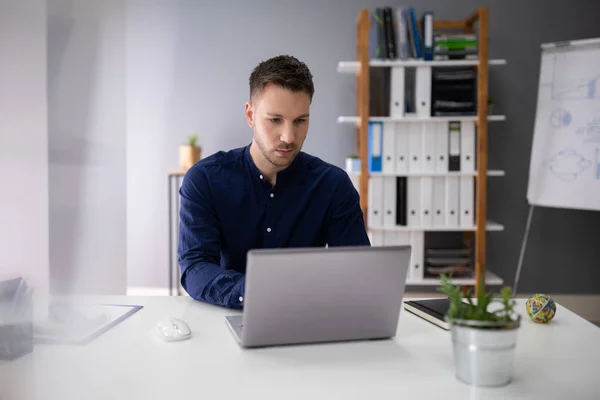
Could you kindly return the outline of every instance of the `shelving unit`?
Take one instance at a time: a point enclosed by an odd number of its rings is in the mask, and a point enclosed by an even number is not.
[[[356,124],[357,134],[357,152],[361,161],[361,172],[356,174],[361,207],[365,217],[365,222],[370,231],[410,232],[415,231],[453,231],[463,232],[467,238],[474,233],[475,255],[475,279],[454,278],[454,282],[463,285],[474,285],[477,289],[482,285],[502,285],[502,279],[486,269],[486,233],[492,231],[501,231],[505,228],[501,224],[487,220],[487,177],[504,177],[504,171],[488,171],[487,161],[488,145],[488,122],[505,121],[505,115],[488,115],[488,74],[490,66],[501,66],[507,64],[505,59],[488,59],[488,7],[481,7],[465,20],[449,21],[435,20],[433,24],[434,31],[446,30],[470,34],[475,32],[474,26],[478,23],[477,60],[438,60],[427,61],[419,59],[399,60],[371,60],[369,52],[370,30],[370,11],[366,9],[360,11],[357,20],[356,60],[339,62],[336,69],[340,73],[351,73],[356,75],[356,116],[339,116],[337,122]],[[368,123],[373,121],[402,123],[419,122],[441,122],[460,121],[476,123],[476,164],[474,172],[423,173],[396,174],[392,173],[369,173],[368,160]],[[416,227],[412,226],[374,227],[369,225],[369,179],[376,176],[475,176],[475,225],[471,227],[467,226],[449,227]],[[449,117],[425,116],[421,113],[390,117],[372,117],[369,112],[370,68],[411,67],[425,69],[432,67],[459,67],[471,66],[477,69],[477,115]],[[431,285],[439,284],[439,280],[428,278],[414,280],[409,277],[408,284],[415,285]]]

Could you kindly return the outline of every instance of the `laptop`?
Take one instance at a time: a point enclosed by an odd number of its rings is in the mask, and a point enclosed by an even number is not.
[[[261,347],[277,345],[375,339],[386,339],[395,336],[403,297],[411,253],[411,246],[370,247],[366,246],[347,247],[276,249],[257,249],[248,251],[243,315],[226,316],[226,321],[235,338],[242,347]]]

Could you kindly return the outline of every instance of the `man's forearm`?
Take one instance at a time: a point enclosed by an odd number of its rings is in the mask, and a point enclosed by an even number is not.
[[[231,270],[224,270],[221,266],[206,262],[199,262],[185,269],[181,279],[182,285],[186,291],[192,298],[212,304],[232,308],[241,309],[243,302],[245,276],[237,271]]]

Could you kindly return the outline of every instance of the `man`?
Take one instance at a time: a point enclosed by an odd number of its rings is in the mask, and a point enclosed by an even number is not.
[[[247,251],[254,248],[311,247],[354,245],[370,245],[359,204],[359,196],[345,171],[301,151],[309,126],[309,111],[314,91],[312,75],[306,65],[292,56],[278,56],[260,63],[250,75],[250,99],[245,105],[245,114],[248,124],[254,130],[251,145],[226,152],[218,152],[196,163],[187,173],[180,188],[181,202],[179,242],[178,250],[182,285],[192,298],[213,304],[233,308],[243,308],[246,261]]]

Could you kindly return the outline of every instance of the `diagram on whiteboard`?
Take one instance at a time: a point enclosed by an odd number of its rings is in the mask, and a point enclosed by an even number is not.
[[[550,116],[550,123],[553,127],[558,128],[569,126],[572,120],[572,116],[571,113],[563,108],[558,108],[553,110]]]
[[[595,155],[595,176],[597,180],[600,180],[600,148],[596,148]]]
[[[587,123],[582,128],[577,129],[576,134],[582,138],[586,142],[600,142],[600,118],[595,118]]]
[[[579,78],[571,78],[559,68],[558,56],[554,55],[553,59],[552,81],[541,85],[551,87],[551,100],[573,100],[600,99],[600,74]]]
[[[586,159],[580,154],[572,148],[562,150],[549,159],[547,162],[548,169],[559,178],[565,181],[573,181],[577,179],[585,169],[591,166],[592,162]]]

